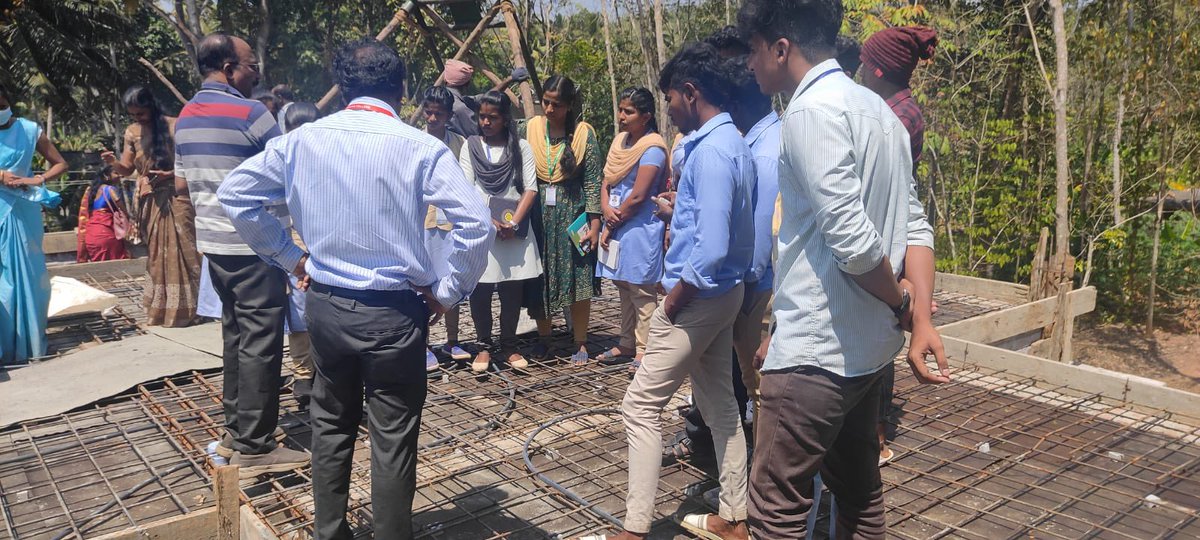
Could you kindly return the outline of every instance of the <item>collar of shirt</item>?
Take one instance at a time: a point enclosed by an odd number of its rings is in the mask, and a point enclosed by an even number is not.
[[[360,97],[351,101],[348,105],[361,104],[382,108],[391,113],[394,118],[399,118],[395,110],[392,106],[381,100],[370,97]]]
[[[681,140],[681,144],[684,148],[685,154],[690,153],[692,148],[710,134],[714,130],[718,127],[724,124],[732,124],[731,116],[727,113],[723,112],[712,118],[699,128]]]
[[[836,59],[829,59],[812,67],[804,76],[797,87],[792,97],[792,102],[800,97],[801,93],[808,88],[810,84],[823,74],[833,69],[841,69],[840,64],[837,63]]]
[[[776,124],[782,122],[778,113],[773,110],[757,122],[748,132],[745,136],[746,141],[748,145],[753,147],[760,137],[765,133],[767,129]]]
[[[212,90],[227,93],[240,98],[246,99],[244,95],[235,88],[225,83],[211,81],[203,82],[201,89],[204,90]]]
[[[889,107],[894,108],[899,103],[908,100],[912,100],[913,98],[910,88],[904,88],[885,100]]]

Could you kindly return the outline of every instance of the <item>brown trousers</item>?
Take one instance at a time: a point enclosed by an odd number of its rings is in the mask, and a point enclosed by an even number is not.
[[[851,378],[840,377],[815,367],[802,367],[792,371],[763,373],[760,387],[761,407],[756,418],[756,444],[750,477],[748,523],[755,539],[792,539],[806,537],[806,517],[812,505],[814,478],[818,472],[837,500],[836,539],[885,539],[886,529],[881,479],[878,466],[879,444],[876,436],[882,372]]]

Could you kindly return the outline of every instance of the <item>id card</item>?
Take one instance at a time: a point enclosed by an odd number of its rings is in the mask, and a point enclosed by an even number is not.
[[[545,192],[545,206],[556,206],[557,202],[557,187],[552,185],[546,187]]]
[[[609,199],[609,206],[614,209],[619,209],[623,201],[621,196],[614,194],[610,194]]]

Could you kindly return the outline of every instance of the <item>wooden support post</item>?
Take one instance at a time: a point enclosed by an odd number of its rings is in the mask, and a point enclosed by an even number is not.
[[[525,56],[522,45],[521,32],[515,13],[515,9],[509,0],[503,0],[500,4],[513,54],[512,59],[513,68],[526,68]],[[526,118],[533,118],[536,114],[536,108],[534,102],[533,88],[529,81],[520,83],[522,103]]]
[[[452,29],[449,31],[443,30],[449,39],[458,46],[458,49],[453,57],[454,60],[461,60],[469,55],[474,56],[468,50],[474,46],[494,19],[500,13],[500,5],[498,4],[491,8],[470,33],[465,40],[459,41],[453,33]],[[410,124],[416,121],[420,114],[419,108],[412,113],[409,119]],[[438,78],[434,82],[433,86],[441,85],[444,81],[444,74],[439,74]],[[487,76],[491,71],[480,70]],[[515,97],[510,92],[510,98],[516,101]],[[499,79],[495,79],[493,83],[499,82]],[[482,67],[482,61],[478,64]],[[492,73],[492,78],[496,75]]]
[[[478,69],[495,85],[500,83],[504,80],[489,69],[478,56],[468,50],[465,45],[465,42],[459,39],[454,35],[454,31],[442,17],[429,7],[422,5],[423,12],[445,35],[453,43],[460,48],[463,52],[461,56]],[[442,80],[439,75],[439,82]]]
[[[382,41],[392,34],[404,21],[407,17],[407,13],[403,10],[398,10],[390,21],[375,37],[375,41]],[[320,111],[324,109],[339,95],[339,89],[336,84],[315,104]]]
[[[217,503],[218,523],[217,540],[240,540],[240,528],[241,518],[240,511],[239,466],[220,466],[215,469],[213,481]]]

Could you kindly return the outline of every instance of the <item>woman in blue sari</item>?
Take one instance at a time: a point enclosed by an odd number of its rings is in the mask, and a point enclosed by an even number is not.
[[[45,354],[47,342],[45,335],[50,288],[42,245],[43,233],[42,207],[56,207],[61,200],[58,194],[44,188],[44,182],[66,172],[67,166],[61,155],[36,123],[12,115],[9,91],[0,85],[0,365],[19,363]],[[35,152],[41,154],[50,166],[45,173],[33,175],[32,159]]]

